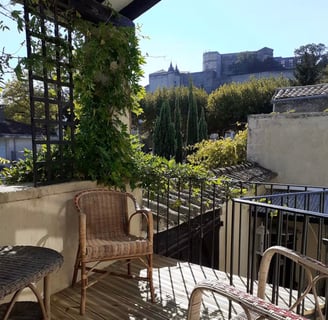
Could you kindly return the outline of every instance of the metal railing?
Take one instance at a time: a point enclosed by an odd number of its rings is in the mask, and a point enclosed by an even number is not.
[[[169,182],[168,188],[154,193],[145,191],[144,204],[153,210],[156,223],[154,240],[156,253],[221,270],[227,273],[233,285],[233,275],[243,277],[246,282],[247,291],[256,294],[254,286],[256,282],[258,269],[262,254],[265,249],[273,245],[282,245],[326,263],[327,255],[323,239],[328,238],[328,190],[323,187],[304,186],[234,181],[229,181],[229,185],[207,185],[203,182],[190,180],[188,185],[175,180],[174,188]],[[282,260],[272,273],[269,282],[274,285],[299,289],[304,286],[302,274],[296,272],[292,265]],[[277,302],[277,294],[272,289],[271,301]],[[319,291],[321,295],[325,295],[324,291],[328,286],[324,283]]]

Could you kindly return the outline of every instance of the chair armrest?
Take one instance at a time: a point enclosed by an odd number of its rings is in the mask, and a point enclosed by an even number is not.
[[[189,301],[188,314],[188,320],[196,320],[200,319],[200,310],[202,302],[202,295],[203,291],[210,291],[219,294],[240,305],[243,309],[248,319],[255,319],[251,316],[251,312],[259,315],[257,316],[263,316],[267,319],[285,320],[286,318],[292,320],[304,320],[307,319],[288,310],[282,308],[255,296],[240,290],[228,284],[226,284],[219,280],[204,280],[196,285],[193,290]]]
[[[265,296],[265,292],[268,275],[271,261],[274,255],[278,254],[291,260],[300,266],[305,271],[304,275],[306,278],[306,288],[302,292],[299,298],[293,304],[290,309],[293,309],[302,302],[308,293],[311,292],[314,297],[316,308],[318,310],[320,319],[324,319],[324,317],[321,310],[317,292],[316,285],[319,280],[323,278],[328,278],[328,266],[321,262],[315,259],[301,254],[291,249],[281,246],[272,246],[265,251],[262,257],[258,275],[258,297],[263,299]]]
[[[129,218],[128,223],[129,230],[128,231],[130,234],[130,225],[132,218],[136,216],[137,215],[141,215],[146,219],[147,225],[147,237],[149,241],[153,242],[153,214],[151,210],[147,208],[143,207],[145,208],[140,208],[135,211]]]

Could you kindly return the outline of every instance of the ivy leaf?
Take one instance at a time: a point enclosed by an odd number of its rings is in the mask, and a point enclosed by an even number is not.
[[[21,11],[17,10],[13,10],[11,13],[11,14],[15,21],[16,19],[17,27],[18,31],[21,32],[23,31],[24,25],[24,21],[22,17],[21,16]]]

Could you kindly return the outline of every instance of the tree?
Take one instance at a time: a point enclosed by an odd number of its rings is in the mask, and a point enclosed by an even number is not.
[[[175,159],[177,163],[181,163],[183,160],[183,144],[181,126],[181,112],[179,102],[179,98],[177,95],[176,100],[174,114],[175,134],[176,148],[175,155]]]
[[[214,91],[209,95],[207,108],[208,116],[208,127],[210,133],[218,133],[223,136],[224,131],[231,128],[235,129],[237,123],[245,123],[249,114],[269,113],[272,112],[272,107],[271,100],[276,88],[291,85],[288,79],[280,77],[281,78],[257,79],[253,78],[249,81],[242,83],[235,83],[225,84]]]
[[[297,49],[294,52],[296,59],[296,68],[294,74],[298,84],[303,85],[310,85],[314,84],[319,83],[322,76],[324,70],[328,63],[328,57],[327,48],[324,44],[321,43],[317,44],[308,44]]]
[[[328,83],[328,64],[323,71],[322,73],[321,82],[326,83]]]
[[[229,138],[216,140],[204,140],[194,145],[193,148],[194,153],[187,156],[188,162],[193,165],[201,165],[210,170],[222,167],[230,166],[242,163],[246,160],[247,138],[247,129],[243,130],[244,131],[239,131],[233,139]]]
[[[21,13],[22,9],[22,4],[19,4],[15,1],[2,1],[6,4],[0,4],[0,32],[5,32],[9,30],[10,20],[17,22],[18,18]],[[6,80],[5,74],[13,73],[13,61],[16,62],[21,57],[14,56],[14,54],[9,52],[5,47],[1,47],[0,58],[0,92],[5,84]],[[21,24],[17,23],[17,28],[20,32],[22,31]]]
[[[208,130],[207,123],[206,121],[204,108],[202,108],[201,115],[199,122],[199,141],[206,140],[208,137]]]
[[[4,47],[0,55],[0,84],[3,85],[4,83],[4,74],[9,67],[9,65],[10,55],[4,51]],[[0,32],[5,32],[3,31],[9,30],[8,26],[5,24],[3,20],[0,20]],[[0,5],[0,16],[3,15],[7,15],[3,12],[5,11],[5,7],[1,4]]]
[[[171,109],[171,114],[173,114],[176,100],[177,96],[179,99],[179,105],[181,113],[181,130],[183,139],[185,140],[186,134],[186,128],[189,106],[189,87],[176,87],[174,88],[162,89],[158,89],[152,93],[147,93],[144,99],[140,103],[143,110],[143,113],[138,117],[143,120],[142,133],[149,132],[152,136],[156,119],[159,115],[160,111],[163,101],[167,101]],[[193,87],[193,95],[195,98],[199,109],[206,108],[208,95],[204,90],[199,88]]]
[[[173,122],[171,121],[171,117],[170,108],[167,102],[163,102],[160,112],[160,116],[157,118],[154,131],[154,153],[159,156],[165,157],[167,159],[174,157],[175,153],[175,130]]]
[[[5,111],[6,118],[19,122],[30,124],[31,122],[30,111],[29,90],[29,86],[28,81],[23,79],[19,80],[16,78],[11,79],[13,80],[7,82],[3,90],[2,96],[5,106],[6,106]],[[45,112],[45,108],[41,102],[35,102],[35,113],[38,119],[43,119],[46,117]],[[54,106],[50,106],[50,119],[54,120],[58,115],[58,111]],[[43,90],[39,87],[34,86],[34,90],[35,94],[40,97],[43,97]],[[50,96],[55,97],[56,93],[53,91],[49,91]]]
[[[186,146],[195,144],[195,143],[199,142],[199,138],[198,117],[198,113],[197,102],[193,94],[193,88],[192,83],[190,80],[189,89],[189,99],[188,97],[189,106],[187,122],[186,142]]]

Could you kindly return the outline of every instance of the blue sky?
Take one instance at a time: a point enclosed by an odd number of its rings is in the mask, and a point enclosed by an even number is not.
[[[145,74],[142,85],[148,84],[148,74],[162,69],[167,70],[171,62],[181,70],[193,72],[202,70],[202,54],[207,51],[216,51],[223,53],[257,50],[265,46],[274,49],[274,55],[286,57],[294,55],[294,50],[302,45],[313,43],[323,43],[328,46],[328,0],[277,0],[273,1],[257,0],[200,0],[162,0],[134,22],[140,26],[140,48],[143,54],[148,56],[143,67]],[[21,56],[26,54],[25,47],[21,47],[20,43],[24,41],[24,34],[17,34],[15,25],[11,25],[11,32],[0,32],[0,50],[4,47],[10,52]],[[11,0],[5,0],[8,4]]]
[[[216,51],[223,53],[258,50],[265,46],[274,49],[274,55],[283,57],[294,56],[294,50],[302,45],[313,43],[322,43],[328,46],[328,0],[277,0],[273,1],[257,0],[203,0],[199,1],[193,0],[162,0],[134,22],[141,26],[141,34],[149,39],[140,39],[140,47],[143,54],[148,54],[144,67],[145,77],[142,84],[148,84],[148,74],[162,69],[167,70],[171,61],[181,71],[202,71],[202,54],[207,51]]]

